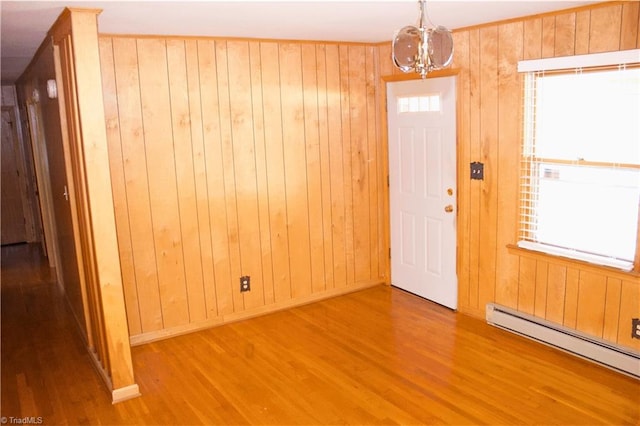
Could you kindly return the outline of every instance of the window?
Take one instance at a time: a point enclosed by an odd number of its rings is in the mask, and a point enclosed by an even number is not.
[[[436,112],[440,111],[440,95],[429,95],[425,96],[397,97],[398,105],[398,113],[423,112]]]
[[[531,71],[525,75],[525,101],[522,161],[521,165],[519,246],[627,270],[633,269],[635,254],[637,249],[640,195],[640,82],[640,67],[627,64],[613,67],[586,68],[558,71]]]

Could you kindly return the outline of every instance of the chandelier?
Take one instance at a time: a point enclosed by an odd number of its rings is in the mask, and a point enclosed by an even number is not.
[[[442,26],[431,28],[426,28],[426,21],[425,0],[418,0],[420,13],[417,26],[410,25],[402,28],[396,32],[392,44],[392,55],[395,66],[403,72],[414,72],[420,74],[423,79],[431,71],[445,68],[451,64],[453,57],[453,39],[450,30]]]

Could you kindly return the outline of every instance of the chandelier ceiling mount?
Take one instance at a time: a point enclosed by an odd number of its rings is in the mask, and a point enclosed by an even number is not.
[[[426,0],[418,0],[419,6],[419,15],[417,26],[409,25],[398,30],[394,36],[392,44],[392,58],[395,66],[404,73],[415,72],[425,79],[429,72],[449,67],[453,59],[453,40],[451,31],[442,26],[434,26],[427,28]]]

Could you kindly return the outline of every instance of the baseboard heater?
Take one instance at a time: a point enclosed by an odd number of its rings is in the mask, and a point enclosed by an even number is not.
[[[489,303],[486,307],[486,320],[490,324],[557,348],[603,365],[636,378],[640,378],[640,353],[625,349],[569,328],[499,305]]]

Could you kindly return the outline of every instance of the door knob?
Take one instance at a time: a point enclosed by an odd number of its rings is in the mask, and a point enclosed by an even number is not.
[[[445,206],[444,211],[445,209],[445,212],[449,213],[453,212],[453,205],[450,204],[450,205]]]

